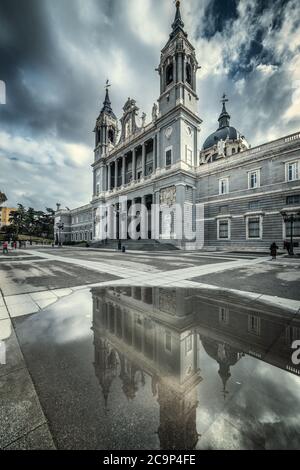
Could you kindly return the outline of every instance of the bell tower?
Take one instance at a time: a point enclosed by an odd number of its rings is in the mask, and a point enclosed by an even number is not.
[[[113,148],[117,144],[118,128],[118,124],[117,119],[112,109],[109,94],[109,89],[110,85],[108,79],[105,86],[106,90],[105,98],[102,108],[98,118],[97,117],[96,125],[94,130],[95,134],[95,161],[99,160],[102,157],[107,155]]]
[[[172,25],[172,31],[166,45],[162,50],[160,64],[157,70],[160,76],[160,95],[159,100],[160,110],[160,114],[164,115],[179,104],[182,104],[195,114],[197,114],[197,105],[198,97],[196,91],[196,76],[199,66],[196,58],[195,49],[188,39],[188,36],[184,29],[184,23],[182,19],[180,8],[180,1],[176,0],[176,12],[174,21]]]

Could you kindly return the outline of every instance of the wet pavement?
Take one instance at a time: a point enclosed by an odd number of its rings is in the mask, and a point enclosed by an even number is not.
[[[117,280],[119,276],[115,276],[108,273],[100,273],[86,268],[57,261],[46,260],[42,258],[42,262],[35,262],[30,259],[30,263],[26,260],[21,263],[1,263],[0,267],[1,283],[1,290],[4,295],[22,294],[30,292],[41,291],[48,289],[57,289],[61,287],[72,287],[80,285],[86,285],[99,282]]]
[[[250,269],[246,267],[240,268],[230,272],[230,276],[222,273],[218,273],[210,274],[190,279],[195,282],[206,283],[211,285],[220,286],[224,288],[234,288],[238,285],[240,290],[270,295],[275,295],[284,298],[300,300],[300,267],[298,263],[294,265],[290,263],[285,264],[284,261],[278,263],[270,261],[260,265],[255,266]]]
[[[7,365],[0,365],[0,448],[117,449],[250,449],[300,448],[300,366],[292,362],[292,343],[300,338],[300,317],[297,311],[231,293],[205,289],[145,287],[131,286],[86,288],[58,300],[52,305],[34,314],[21,316],[13,319],[14,330],[10,328],[10,320],[0,320],[0,336],[7,350]]]

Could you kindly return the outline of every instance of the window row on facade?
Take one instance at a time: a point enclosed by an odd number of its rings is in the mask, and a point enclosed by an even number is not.
[[[299,179],[299,160],[290,162],[285,164],[285,181],[290,182],[295,181]],[[257,169],[253,169],[248,171],[248,189],[258,189],[261,185],[261,169],[259,168]],[[230,178],[228,177],[224,177],[219,179],[219,195],[224,195],[230,193],[230,182],[229,184]]]
[[[263,240],[263,229],[264,215],[256,215],[250,216],[250,215],[245,217],[245,234],[246,240]],[[233,222],[231,217],[217,218],[217,236],[218,240],[231,240],[232,226]],[[291,238],[291,222],[283,222],[283,238]],[[294,221],[293,224],[293,238],[300,238],[300,221]]]
[[[86,242],[94,240],[93,239],[93,232],[91,231],[85,231],[81,232],[73,232],[71,235],[71,241],[74,242],[81,242],[86,241]]]

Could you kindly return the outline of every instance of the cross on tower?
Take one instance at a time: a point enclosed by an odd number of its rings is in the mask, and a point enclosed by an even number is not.
[[[227,102],[229,101],[226,94],[225,95],[225,91],[222,97],[221,103],[223,103],[223,105]]]
[[[111,83],[110,85],[109,80],[109,79],[106,80],[106,84],[104,88],[105,88],[107,91],[110,86],[111,88]]]

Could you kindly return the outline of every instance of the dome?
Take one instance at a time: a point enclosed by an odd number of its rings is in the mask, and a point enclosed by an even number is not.
[[[240,134],[234,127],[230,126],[224,126],[226,127],[219,128],[206,139],[203,145],[203,150],[205,150],[211,147],[216,144],[221,140],[225,141],[227,139],[231,140],[235,140],[239,139],[241,135]]]
[[[227,111],[225,104],[228,100],[224,93],[222,100],[223,105],[221,113],[218,119],[219,124],[219,128],[206,139],[203,146],[203,151],[215,145],[220,141],[231,140],[237,140],[241,138],[240,132],[235,128],[230,125],[230,116]]]

